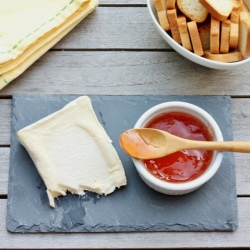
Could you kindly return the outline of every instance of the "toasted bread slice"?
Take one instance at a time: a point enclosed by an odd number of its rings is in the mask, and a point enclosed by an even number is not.
[[[233,4],[231,0],[199,0],[200,2],[208,11],[213,17],[220,21],[226,20],[230,14],[233,8]]]
[[[229,46],[230,30],[230,23],[231,23],[229,19],[222,21],[221,24],[221,28],[220,45],[220,53],[228,53],[229,51]]]
[[[241,12],[240,15],[240,25],[239,30],[240,28],[239,35],[239,49],[243,56],[250,56],[250,12]]]
[[[241,11],[249,12],[247,11],[249,11],[248,7],[244,2],[243,0],[241,7]]]
[[[234,7],[240,7],[242,4],[243,0],[231,0]],[[244,0],[244,1],[245,1],[246,0]]]
[[[177,0],[177,5],[180,11],[188,18],[193,21],[195,21],[198,23],[200,23],[206,20],[208,13],[207,9],[198,1],[200,0]]]
[[[243,2],[242,0],[242,5],[245,7],[242,7],[246,10],[244,11],[250,11],[250,0],[244,0]]]
[[[187,23],[188,29],[190,36],[191,41],[193,48],[193,50],[196,55],[203,56],[204,54],[204,53],[201,42],[198,30],[197,23],[195,21],[191,21]]]
[[[230,31],[229,44],[229,48],[232,50],[236,49],[238,47],[239,35],[239,23],[235,23],[231,22],[230,25]]]
[[[166,9],[166,0],[154,0],[154,5],[157,11],[161,11]]]
[[[193,48],[192,47],[189,34],[187,26],[186,17],[183,15],[182,15],[177,18],[178,22],[178,25],[180,34],[183,47],[190,51],[192,51]]]
[[[220,43],[220,21],[219,21],[213,17],[211,17],[210,35],[210,52],[213,54],[217,54],[219,53]]]
[[[210,22],[207,22],[202,25],[198,27],[198,29],[202,45],[204,51],[205,50],[209,50],[210,48]]]
[[[236,23],[240,22],[239,21],[239,17],[241,9],[242,4],[242,0],[232,0],[233,2],[233,8],[231,12],[231,16],[230,18],[231,22]]]
[[[170,24],[171,32],[173,38],[177,43],[181,44],[181,40],[178,24],[177,17],[177,13],[176,9],[169,9],[171,10],[167,10],[167,14],[168,18]]]
[[[241,53],[238,51],[231,52],[223,54],[213,54],[208,51],[204,51],[204,57],[208,59],[220,62],[234,62],[239,61],[244,59]]]
[[[176,0],[166,0],[166,8],[169,9],[174,9],[176,6]]]
[[[243,0],[231,0],[231,1],[233,5],[233,9],[234,7],[238,8],[239,7],[240,9],[243,3]],[[246,0],[244,0],[244,1],[245,1]]]
[[[156,9],[157,13],[157,14],[159,21],[160,24],[163,29],[163,30],[168,31],[170,30],[170,25],[167,17],[166,8],[166,4],[165,0],[154,0],[154,5]]]

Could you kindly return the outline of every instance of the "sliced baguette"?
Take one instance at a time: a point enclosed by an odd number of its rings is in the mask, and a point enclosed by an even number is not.
[[[231,0],[233,5],[233,7],[241,7],[241,6],[243,2],[243,0]],[[244,0],[244,1],[245,1],[246,0]]]
[[[210,48],[210,23],[208,22],[198,27],[198,29],[199,33],[203,49],[204,50],[209,50]]]
[[[166,8],[169,9],[174,9],[176,6],[176,0],[166,0]]]
[[[243,2],[244,6],[247,11],[250,11],[250,0],[244,0]]]
[[[229,47],[230,31],[230,22],[231,24],[230,20],[227,19],[227,20],[222,21],[221,24],[221,28],[220,45],[220,53],[228,53],[229,51]]]
[[[230,14],[233,8],[233,4],[231,0],[199,0],[200,2],[208,11],[213,17],[220,21],[226,20]]]
[[[173,38],[177,43],[181,44],[181,38],[178,25],[177,17],[177,13],[176,9],[170,9],[166,11],[168,12],[167,13],[168,19],[170,24],[171,32]]]
[[[238,47],[239,35],[239,23],[235,23],[231,22],[230,25],[230,31],[229,44],[229,48],[232,50],[236,49]]]
[[[250,12],[246,12],[244,11],[240,13],[240,17],[239,38],[239,49],[243,56],[250,56]]]
[[[156,9],[156,11],[160,11],[165,10],[166,5],[165,1],[161,0],[154,0],[154,5]]]
[[[242,2],[241,11],[249,12],[247,11],[249,11],[248,6],[243,2],[245,1]]]
[[[231,52],[223,54],[213,54],[208,51],[204,51],[204,57],[208,59],[220,62],[234,62],[238,61],[243,60],[243,58],[242,54],[238,51]]]
[[[206,20],[208,13],[207,9],[198,1],[200,0],[177,0],[177,5],[180,11],[188,18],[193,21],[195,21],[198,23],[204,22]]]
[[[166,8],[166,4],[165,0],[154,0],[154,4],[157,12],[157,14],[159,21],[160,24],[163,29],[163,30],[168,31],[170,30],[170,25],[167,17]]]
[[[231,22],[236,23],[240,22],[239,21],[239,17],[241,9],[242,4],[242,0],[232,0],[233,2],[233,9],[232,9],[230,18]]]
[[[213,17],[211,17],[210,35],[210,52],[213,54],[217,54],[219,53],[220,43],[220,21],[219,21]]]
[[[193,48],[192,47],[189,34],[187,26],[186,17],[183,15],[182,15],[177,18],[178,22],[178,25],[180,34],[183,47],[190,51],[192,51]]]
[[[187,23],[188,29],[190,36],[191,41],[194,53],[197,55],[202,56],[204,55],[204,53],[201,42],[198,30],[197,23],[195,21],[191,21]]]

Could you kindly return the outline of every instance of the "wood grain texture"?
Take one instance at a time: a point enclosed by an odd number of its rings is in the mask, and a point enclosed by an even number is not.
[[[9,96],[13,94],[20,93],[53,94],[96,94],[117,95],[126,93],[128,95],[164,94],[173,95],[217,95],[250,96],[250,83],[249,85],[250,74],[249,65],[245,65],[232,71],[212,70],[192,63],[175,52],[149,51],[142,51],[138,52],[134,51],[50,51],[43,56],[18,78],[12,82],[6,87],[0,91],[0,96]]]
[[[135,0],[137,1],[131,0],[99,0],[99,4],[102,5],[108,4],[109,5],[135,5],[141,4],[145,5],[146,4],[146,0]]]
[[[9,161],[10,149],[8,148],[1,148],[0,146],[0,196],[5,195],[7,195],[8,185],[8,179],[9,165]]]
[[[126,7],[118,8],[114,7],[110,8],[106,7],[99,7],[78,25],[67,35],[62,40],[57,43],[53,49],[131,49],[168,49],[170,48],[157,31],[149,14],[147,7]]]
[[[9,145],[10,143],[10,131],[11,125],[10,127],[11,119],[11,100],[5,99],[1,100],[0,101],[0,146],[3,145]],[[1,153],[0,155],[1,157]]]
[[[160,248],[164,249],[181,248],[189,249],[190,248],[217,248],[221,247],[226,248],[237,247],[246,247],[250,245],[249,228],[250,215],[249,213],[250,199],[246,198],[238,198],[239,228],[234,232],[193,232],[180,232],[174,233],[170,232],[140,233],[130,233],[129,235],[125,233],[77,233],[67,234],[63,233],[41,234],[14,234],[6,231],[6,200],[0,200],[0,247],[6,249],[31,249],[29,248],[50,249],[54,248],[57,249],[88,249],[93,248],[97,249],[101,248],[106,249],[112,248],[117,249],[155,249]]]

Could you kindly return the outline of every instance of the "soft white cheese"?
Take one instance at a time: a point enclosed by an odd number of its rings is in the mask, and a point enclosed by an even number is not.
[[[71,102],[60,110],[22,129],[17,132],[17,136],[21,144],[26,148],[46,186],[50,205],[51,207],[55,207],[54,198],[64,194],[68,191],[74,194],[83,195],[86,190],[101,194],[108,194],[114,191],[116,187],[126,185],[126,178],[122,164],[117,153],[104,129],[98,120],[92,107],[90,99],[86,96],[82,96]]]

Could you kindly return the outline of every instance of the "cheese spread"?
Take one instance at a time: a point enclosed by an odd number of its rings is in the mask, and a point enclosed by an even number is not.
[[[55,208],[55,198],[61,195],[66,195],[66,191],[79,195],[84,195],[85,191],[89,191],[106,195],[112,192],[117,188],[126,184],[126,176],[122,164],[116,151],[110,139],[102,126],[99,122],[92,107],[90,99],[85,95],[74,100],[58,111],[18,131],[17,136],[21,144],[26,148],[46,186],[50,206]]]

